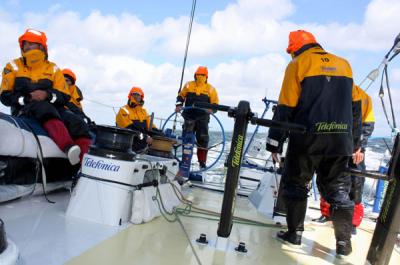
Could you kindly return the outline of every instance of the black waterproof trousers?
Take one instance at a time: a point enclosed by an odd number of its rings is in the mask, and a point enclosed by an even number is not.
[[[349,194],[351,186],[351,179],[350,175],[344,173],[348,166],[349,156],[327,156],[317,155],[295,154],[288,152],[285,159],[284,171],[282,177],[283,195],[287,208],[287,223],[289,232],[300,231],[304,231],[304,221],[307,205],[307,200],[309,189],[309,184],[315,172],[317,176],[321,194],[331,206],[332,215],[332,219],[335,230],[336,240],[350,240],[352,224],[352,219],[354,204],[350,199]]]
[[[364,177],[360,177],[352,175],[351,178],[351,183],[352,181],[350,193],[349,195],[351,200],[356,204],[358,204],[362,202],[362,197],[365,179]],[[352,168],[360,170],[364,170],[366,169],[365,160],[363,160],[360,164],[356,165],[350,161],[349,165],[351,169]]]
[[[48,120],[53,118],[61,120],[65,125],[68,131],[73,139],[84,137],[90,138],[89,129],[88,125],[84,121],[83,119],[76,115],[71,111],[63,107],[57,107],[47,101],[33,101],[23,106],[19,111],[19,115],[22,115],[36,119],[42,124]]]
[[[208,115],[203,115],[199,117],[195,118],[190,116],[190,117],[183,115],[185,119],[184,118],[183,132],[190,132],[190,131],[194,132],[196,136],[196,140],[199,147],[207,148],[208,146],[209,140],[209,136],[208,129],[209,131],[208,123],[209,125],[210,116]]]

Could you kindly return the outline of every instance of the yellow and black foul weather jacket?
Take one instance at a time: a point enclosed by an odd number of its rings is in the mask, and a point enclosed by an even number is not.
[[[75,113],[78,114],[82,114],[83,112],[83,108],[81,102],[83,99],[83,95],[81,91],[78,86],[74,85],[70,85],[72,86],[69,86],[69,90],[71,97],[68,103],[66,104],[68,108],[69,109]]]
[[[196,81],[191,81],[186,83],[184,87],[177,96],[177,101],[175,105],[180,106],[184,105],[185,107],[192,106],[196,102],[201,102],[215,104],[219,104],[219,100],[217,92],[215,88],[211,85],[207,83],[200,85],[197,84]],[[194,118],[198,116],[206,115],[206,112],[202,110],[185,110],[183,114],[190,117],[188,118]]]
[[[150,117],[145,109],[140,105],[134,106],[136,107],[130,107],[128,104],[121,108],[120,109],[116,117],[116,124],[118,127],[131,129],[134,130],[139,131],[146,134],[149,130],[150,126]],[[154,124],[151,128],[155,128]]]
[[[72,103],[78,108],[82,110],[83,109],[82,106],[81,102],[83,99],[83,95],[81,91],[78,86],[74,85],[70,85],[72,86],[69,86],[69,89],[71,96],[70,102]]]
[[[43,90],[47,92],[49,102],[56,106],[62,107],[70,100],[70,94],[63,75],[57,66],[53,62],[45,61],[39,68],[31,69],[25,65],[23,57],[13,60],[7,64],[2,73],[1,92],[0,98],[2,103],[7,106],[11,106],[14,111],[17,111],[30,101],[30,93],[36,90]]]
[[[374,130],[375,118],[372,106],[372,100],[370,96],[358,86],[356,86],[356,88],[359,94],[359,97],[361,101],[362,125],[361,146],[361,151],[365,153],[365,148],[367,147],[367,143],[369,138],[372,134],[373,130]]]
[[[306,126],[307,130],[306,134],[290,133],[288,151],[289,153],[315,155],[334,156],[343,155],[350,156],[359,144],[361,133],[361,102],[353,84],[352,71],[350,65],[346,60],[325,51],[317,44],[304,45],[296,54],[294,58],[287,66],[280,94],[277,108],[273,120],[292,122]],[[287,136],[286,132],[278,129],[270,128],[267,140],[267,151],[278,152]]]

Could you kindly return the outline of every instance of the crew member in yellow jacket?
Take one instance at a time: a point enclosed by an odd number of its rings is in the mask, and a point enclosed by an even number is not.
[[[84,113],[82,104],[83,96],[82,92],[78,86],[76,85],[76,81],[77,79],[76,74],[70,69],[66,68],[62,70],[62,72],[65,80],[68,86],[71,97],[69,101],[65,104],[69,109],[77,115],[79,116],[86,121],[89,125],[92,124],[91,119]]]
[[[180,112],[183,106],[188,107],[193,106],[194,103],[201,102],[215,104],[219,104],[218,94],[215,88],[208,83],[208,71],[207,67],[199,66],[194,75],[194,81],[187,82],[184,87],[177,96],[176,107],[175,111]],[[183,132],[190,131],[195,132],[197,144],[197,156],[200,168],[205,168],[206,166],[209,139],[208,126],[212,110],[205,111],[200,109],[185,109],[182,114],[184,120]]]
[[[3,70],[0,97],[1,102],[5,105],[10,107],[12,115],[23,115],[38,120],[48,134],[60,149],[66,153],[71,164],[75,164],[79,163],[83,155],[88,149],[91,142],[88,127],[83,120],[71,112],[65,107],[71,96],[60,69],[52,62],[48,61],[47,38],[45,33],[34,29],[27,29],[25,33],[19,37],[19,43],[22,55],[21,57],[10,61]]]
[[[292,245],[301,245],[302,234],[307,206],[309,184],[315,172],[320,185],[320,191],[323,196],[332,206],[332,219],[336,240],[336,252],[338,256],[347,256],[352,252],[351,239],[352,222],[354,203],[349,196],[351,184],[351,179],[349,175],[343,173],[347,168],[348,162],[354,152],[360,148],[361,126],[361,101],[354,87],[351,66],[346,60],[324,50],[311,33],[303,30],[299,30],[289,33],[289,44],[286,51],[292,56],[292,61],[287,65],[277,107],[273,120],[300,124],[306,127],[307,132],[303,134],[292,132],[288,133],[276,128],[270,128],[267,140],[267,150],[271,152],[274,160],[280,159],[276,156],[285,140],[289,136],[289,142],[285,158],[285,163],[281,182],[285,204],[287,208],[286,222],[288,230],[279,232],[276,238]]]
[[[151,145],[153,140],[150,134],[149,136],[151,119],[147,112],[143,107],[144,103],[144,93],[142,89],[138,87],[132,87],[128,95],[128,103],[120,109],[116,117],[116,124],[118,127],[130,129],[137,131],[141,133],[138,138],[134,138],[133,149],[136,153],[137,152],[141,151],[147,147],[147,145]],[[156,128],[153,124],[151,128]]]

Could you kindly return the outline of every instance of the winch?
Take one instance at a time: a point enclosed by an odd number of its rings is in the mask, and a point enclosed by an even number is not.
[[[168,182],[172,182],[178,170],[178,164],[176,160],[172,159],[147,155],[136,155],[132,150],[134,131],[111,126],[97,126],[96,140],[94,145],[91,146],[88,153],[84,155],[77,185],[72,193],[71,198],[67,211],[67,216],[72,216],[92,221],[94,222],[116,226],[129,220],[132,214],[133,193],[146,186],[156,186]]]

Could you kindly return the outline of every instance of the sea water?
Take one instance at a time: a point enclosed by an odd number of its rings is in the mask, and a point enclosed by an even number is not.
[[[380,167],[387,167],[390,157],[390,151],[393,147],[393,142],[391,138],[374,137],[369,139],[365,154],[365,161],[367,170],[371,170],[378,171]],[[232,136],[232,132],[225,132],[225,148],[221,157],[214,167],[205,173],[205,181],[217,183],[223,183],[226,172],[225,162],[229,153]],[[263,159],[267,160],[270,159],[270,153],[266,151],[265,141],[267,136],[267,133],[259,133],[254,138],[250,146],[246,155],[258,159]],[[376,186],[378,181],[373,179],[367,178],[365,182],[363,194],[363,201],[366,206],[372,206],[375,199]],[[210,139],[209,146],[211,146],[222,141],[222,136],[220,132],[216,132],[210,131]],[[208,157],[208,164],[213,162],[213,161],[218,155],[222,147],[221,145],[210,150]],[[248,133],[246,137],[245,148],[246,149],[253,133]]]

